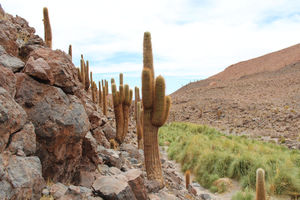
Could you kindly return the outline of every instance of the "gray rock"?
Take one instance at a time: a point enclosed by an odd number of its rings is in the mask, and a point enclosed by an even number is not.
[[[11,56],[7,54],[2,54],[0,57],[0,64],[7,68],[11,69],[14,72],[20,71],[25,65],[25,63],[18,58],[13,56]]]
[[[202,194],[199,196],[203,199],[201,200],[212,200],[211,196],[208,194]]]
[[[136,198],[130,187],[127,182],[122,181],[112,177],[106,176],[97,179],[92,186],[96,194],[101,197],[105,199],[112,200],[126,200],[124,199],[136,200]]]
[[[107,149],[101,146],[98,146],[98,155],[103,158],[104,163],[110,167],[112,167],[113,166],[118,168],[121,169],[124,163],[124,159],[120,156],[120,152],[112,149]]]
[[[65,195],[68,189],[68,187],[61,183],[55,183],[57,184],[53,184],[50,188],[50,194],[56,199],[58,199],[64,195]]]
[[[1,87],[0,88],[0,153],[3,151],[7,144],[9,139],[10,135],[11,134],[21,129],[24,125],[26,121],[26,114],[25,112],[20,105],[15,102],[15,101],[7,91]]]

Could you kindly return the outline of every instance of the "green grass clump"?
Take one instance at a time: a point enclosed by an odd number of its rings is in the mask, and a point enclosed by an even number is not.
[[[160,145],[169,144],[168,155],[171,159],[181,163],[183,171],[190,170],[196,176],[196,180],[204,187],[208,189],[212,187],[213,182],[219,178],[227,177],[238,180],[241,184],[242,188],[249,188],[255,190],[256,172],[257,168],[263,168],[265,171],[267,191],[270,194],[287,194],[291,192],[296,192],[300,193],[300,150],[291,150],[283,146],[250,139],[244,136],[239,136],[225,135],[212,128],[205,126],[188,123],[175,122],[159,128],[159,141]]]
[[[254,196],[253,192],[247,191],[240,191],[236,193],[235,193],[233,197],[232,196],[232,200],[254,200]]]

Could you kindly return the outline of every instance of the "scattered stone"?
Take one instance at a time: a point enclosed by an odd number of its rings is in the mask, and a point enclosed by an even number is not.
[[[125,173],[125,175],[128,180],[128,184],[129,184],[132,190],[135,195],[136,199],[141,200],[147,200],[148,198],[147,192],[144,183],[144,178],[141,171],[137,169],[132,169]]]
[[[98,146],[98,155],[103,158],[104,163],[110,167],[112,167],[113,166],[118,168],[121,169],[124,163],[124,159],[120,156],[120,152],[112,149],[105,149],[104,147],[100,146]]]
[[[11,97],[15,98],[14,97],[16,92],[16,78],[13,72],[9,69],[4,67],[5,66],[0,65],[0,72],[1,70],[0,77],[0,87],[2,87],[7,91],[10,93]]]
[[[64,195],[65,195],[68,189],[68,187],[63,184],[59,182],[55,184],[53,184],[50,188],[50,194],[56,199],[58,199]]]
[[[96,195],[101,197],[105,199],[118,200],[122,200],[127,199],[134,200],[136,199],[130,187],[127,182],[124,182],[112,177],[106,176],[97,179],[94,183],[92,187]]]
[[[200,196],[202,199],[203,200],[212,200],[211,196],[208,194],[200,194]]]
[[[21,70],[25,65],[23,61],[16,57],[15,57],[7,54],[4,54],[0,55],[0,64],[14,72],[17,72]]]

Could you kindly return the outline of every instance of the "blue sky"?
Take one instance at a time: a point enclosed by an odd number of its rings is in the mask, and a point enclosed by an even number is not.
[[[69,43],[73,45],[73,60],[75,65],[79,65],[80,54],[84,54],[85,59],[89,60],[93,73],[99,73],[99,77],[107,77],[114,76],[119,72],[123,72],[125,77],[132,87],[140,82],[140,76],[142,68],[142,51],[143,35],[144,31],[151,31],[152,37],[155,73],[165,76],[167,83],[167,92],[171,93],[183,85],[192,81],[206,78],[225,69],[229,65],[274,51],[299,43],[300,27],[300,1],[294,0],[208,0],[154,0],[150,1],[140,0],[108,0],[63,1],[53,0],[49,1],[43,0],[4,0],[0,2],[6,11],[14,15],[19,15],[27,19],[30,25],[36,29],[38,35],[43,36],[42,7],[48,6],[53,34],[53,48],[67,51]]]

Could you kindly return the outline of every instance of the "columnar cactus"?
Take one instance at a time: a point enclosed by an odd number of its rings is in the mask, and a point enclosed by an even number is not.
[[[85,89],[85,62],[83,58],[83,55],[81,55],[80,65],[81,69],[80,67],[81,71],[80,69],[81,75],[81,81],[83,84]]]
[[[148,180],[154,180],[159,181],[161,188],[164,187],[164,182],[162,173],[158,142],[158,131],[159,127],[163,125],[166,121],[168,116],[171,102],[171,98],[169,96],[165,96],[165,81],[163,77],[159,75],[154,81],[154,74],[153,61],[151,40],[151,36],[149,32],[144,33],[143,60],[144,67],[142,73],[142,91],[144,114],[143,122],[144,150],[145,164],[147,175]]]
[[[139,88],[137,87],[135,87],[135,103],[134,107],[135,105],[134,111],[135,109],[135,115],[134,116],[136,121],[137,119],[137,102],[141,101],[140,100]]]
[[[43,18],[44,26],[44,37],[45,43],[47,47],[52,48],[52,34],[50,22],[49,16],[48,9],[49,8],[45,7],[43,9],[43,16],[44,20]]]
[[[101,105],[102,101],[102,97],[101,86],[100,80],[98,83],[99,89],[98,94],[100,95],[98,96],[99,102],[98,100],[99,103],[100,108],[102,104]]]
[[[190,184],[190,172],[188,169],[185,174],[186,188],[187,190]]]
[[[85,87],[85,89],[87,92],[90,86],[89,73],[89,61],[86,61],[85,70],[85,83],[84,81]]]
[[[70,56],[72,60],[72,45],[70,43],[68,53]]]
[[[258,170],[257,168],[256,175],[256,200],[266,200],[266,196],[265,183],[265,173],[263,169],[259,168]]]
[[[103,113],[106,117],[107,113],[107,104],[106,91],[105,86],[102,86],[103,95],[102,93],[103,97],[102,105],[104,105],[102,107]]]
[[[137,136],[138,144],[138,149],[142,149],[144,148],[143,141],[143,113],[142,104],[141,102],[137,102],[137,108],[136,125]]]
[[[112,86],[112,90],[113,104],[115,114],[117,134],[116,139],[120,145],[124,140],[128,131],[129,116],[129,112],[133,94],[132,90],[130,90],[128,85],[126,83],[125,87],[120,83],[123,83],[123,75],[120,74],[120,80],[119,91],[117,91],[116,85],[114,79],[111,79]]]
[[[120,144],[122,141],[122,139],[124,127],[124,121],[123,108],[122,99],[123,99],[119,91],[117,91],[116,84],[114,83],[112,83],[112,94],[114,111],[116,124],[116,139]]]

